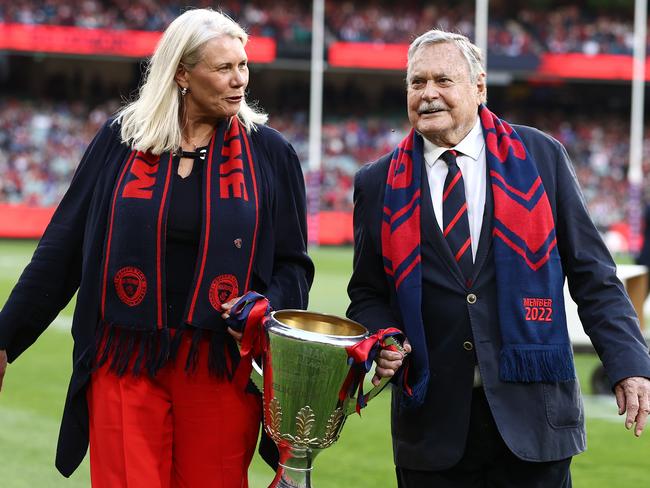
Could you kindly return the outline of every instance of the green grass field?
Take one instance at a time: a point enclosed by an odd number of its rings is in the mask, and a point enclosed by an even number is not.
[[[85,487],[90,485],[87,460],[68,481],[62,478],[53,466],[58,427],[70,370],[72,342],[68,328],[73,307],[68,306],[53,325],[19,360],[9,366],[0,400],[0,488]],[[650,487],[650,429],[640,440],[624,429],[622,419],[616,415],[614,399],[585,396],[589,451],[575,458],[572,469],[575,488]],[[389,394],[385,393],[375,399],[363,412],[362,417],[350,417],[338,443],[323,452],[315,462],[314,485],[318,488],[335,488],[343,486],[372,487],[395,487],[389,429]],[[351,250],[332,248],[313,250],[312,255],[316,264],[316,279],[311,296],[310,309],[327,313],[344,314],[348,301],[345,290],[351,267]],[[35,242],[0,241],[0,304],[4,303],[21,270],[30,258]],[[271,472],[257,456],[251,465],[250,478],[252,488],[265,488],[273,477]],[[588,390],[588,376],[598,360],[593,355],[580,355],[576,358],[583,389]]]

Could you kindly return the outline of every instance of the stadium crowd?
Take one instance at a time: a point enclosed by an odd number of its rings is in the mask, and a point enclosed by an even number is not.
[[[94,135],[106,119],[118,107],[112,103],[89,110],[84,104],[57,103],[51,104],[41,102],[21,101],[3,98],[0,102],[0,195],[0,203],[23,204],[35,206],[54,206],[60,201],[68,185],[84,151]]]
[[[31,102],[0,98],[0,181],[0,203],[24,204],[38,206],[54,206],[60,200],[87,145],[104,120],[117,108],[117,102],[106,103],[91,109],[81,104]],[[517,113],[505,115],[511,121],[533,125],[553,135],[565,145],[571,156],[593,217],[600,229],[604,230],[624,219],[627,190],[626,174],[629,150],[629,125],[626,117],[610,115],[606,117],[572,116],[558,112],[536,116],[532,121]],[[395,115],[394,119],[368,117],[326,118],[323,125],[323,150],[320,206],[322,210],[351,211],[353,175],[360,166],[391,150],[408,131],[408,123],[403,116]],[[308,154],[308,126],[306,113],[271,116],[270,124],[282,132],[294,146],[307,172]],[[646,130],[644,161],[650,161],[650,130]],[[645,174],[650,173],[650,164],[646,163]]]
[[[613,2],[610,8],[594,13],[593,9],[584,9],[584,2],[568,3],[549,1],[531,4],[522,1],[498,2],[490,9],[489,44],[492,53],[513,56],[527,54],[580,52],[586,54],[610,53],[617,54],[630,54],[632,50],[633,17],[631,8],[620,10]],[[474,3],[466,0],[433,3],[420,0],[405,0],[399,3],[377,0],[360,2],[326,0],[326,33],[328,41],[407,43],[415,36],[435,26],[458,31],[472,38],[474,33]],[[162,31],[187,4],[176,0],[84,0],[75,5],[65,0],[0,0],[0,22],[10,23],[72,25],[87,28],[126,29]],[[311,3],[297,0],[277,0],[273,2],[258,0],[228,0],[218,1],[194,0],[192,6],[220,8],[247,27],[251,35],[268,36],[284,43],[306,44],[310,41]]]

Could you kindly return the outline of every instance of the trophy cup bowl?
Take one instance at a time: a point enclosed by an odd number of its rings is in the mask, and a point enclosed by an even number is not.
[[[352,346],[368,337],[368,330],[360,324],[350,320],[331,315],[299,310],[279,310],[271,313],[264,326],[265,346],[262,356],[262,372],[256,363],[251,379],[263,392],[263,418],[265,431],[276,444],[279,450],[279,464],[276,476],[269,488],[311,488],[311,473],[314,458],[323,450],[331,446],[338,438],[347,416],[356,411],[356,397],[348,392],[343,393],[350,369],[346,347]],[[364,396],[368,402],[386,385],[389,379],[385,377],[377,386]],[[400,345],[393,339],[389,338],[392,344]]]

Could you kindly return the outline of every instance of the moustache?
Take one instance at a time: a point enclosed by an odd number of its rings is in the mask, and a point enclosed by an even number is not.
[[[438,102],[423,102],[418,108],[418,114],[422,114],[426,112],[433,112],[445,110],[449,109],[445,104]]]

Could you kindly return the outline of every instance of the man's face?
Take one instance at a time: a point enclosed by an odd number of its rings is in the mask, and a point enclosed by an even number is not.
[[[485,98],[485,75],[481,73],[476,82],[471,83],[468,63],[460,50],[455,44],[445,42],[425,46],[419,49],[411,61],[407,77],[407,102],[408,116],[412,126],[425,137],[437,145],[443,147],[452,147],[460,142],[474,126],[476,119],[478,106]]]

